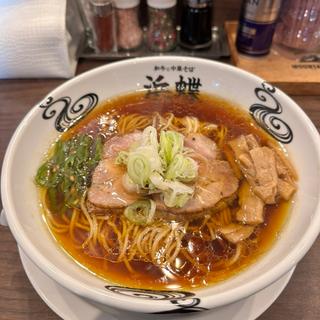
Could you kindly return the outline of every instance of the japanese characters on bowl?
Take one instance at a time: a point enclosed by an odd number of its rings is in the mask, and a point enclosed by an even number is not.
[[[150,91],[159,91],[167,89],[171,86],[165,79],[165,75],[168,73],[176,73],[181,72],[181,74],[177,74],[179,77],[174,81],[175,91],[180,94],[185,93],[194,95],[198,94],[202,85],[200,77],[194,77],[195,66],[191,65],[172,64],[170,66],[161,64],[155,64],[152,70],[158,74],[157,78],[149,75],[145,75],[146,81],[143,87]]]

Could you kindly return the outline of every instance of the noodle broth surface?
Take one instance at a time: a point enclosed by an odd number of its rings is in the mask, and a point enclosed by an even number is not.
[[[166,223],[177,223],[182,225],[186,228],[181,239],[181,246],[185,248],[191,248],[191,254],[180,252],[175,261],[176,269],[166,265],[157,265],[149,261],[137,260],[116,262],[114,258],[106,257],[99,245],[91,245],[91,249],[83,248],[82,244],[88,234],[88,223],[80,210],[67,210],[62,216],[60,212],[52,212],[52,217],[44,216],[51,232],[58,243],[72,258],[89,271],[100,277],[116,283],[131,287],[155,289],[187,289],[209,285],[226,279],[236,274],[253,263],[270,248],[277,238],[286,219],[290,206],[290,201],[281,201],[275,205],[267,205],[265,209],[265,222],[255,228],[254,234],[242,242],[240,250],[238,246],[229,243],[221,238],[210,240],[210,226],[227,224],[235,220],[235,212],[237,208],[237,201],[232,201],[228,206],[185,221],[181,218],[176,221],[171,217]],[[85,133],[93,137],[101,134],[105,141],[116,134],[132,132],[137,129],[141,130],[155,122],[155,112],[166,119],[170,119],[169,114],[173,114],[175,118],[196,117],[200,122],[200,128],[207,136],[215,141],[222,151],[228,149],[226,142],[242,134],[254,134],[263,146],[270,139],[252,120],[249,116],[240,110],[237,106],[219,98],[204,94],[200,94],[197,98],[189,95],[177,95],[172,93],[154,94],[147,94],[140,92],[115,98],[103,103],[75,126],[61,136],[60,140],[67,140],[80,133]],[[112,223],[123,233],[123,241],[130,224],[123,226],[123,221],[119,217],[119,212],[110,213]],[[208,130],[203,123],[210,123],[225,129],[216,131]],[[98,222],[98,230],[102,231],[107,222],[99,217]],[[50,208],[51,205],[45,195],[41,202]],[[134,231],[138,235],[141,229],[132,227],[130,233],[134,236]],[[127,122],[131,115],[135,115],[135,122]],[[179,121],[174,120],[176,124],[179,128]],[[175,248],[173,243],[171,255]]]

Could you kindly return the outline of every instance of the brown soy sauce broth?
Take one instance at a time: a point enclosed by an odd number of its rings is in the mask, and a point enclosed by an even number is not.
[[[250,117],[242,111],[237,106],[223,99],[202,93],[194,97],[193,95],[181,94],[176,94],[171,92],[165,93],[147,94],[143,91],[117,97],[101,104],[81,121],[75,126],[62,135],[62,139],[67,139],[79,132],[86,132],[94,135],[101,132],[107,136],[117,133],[115,124],[121,115],[132,113],[147,115],[151,115],[157,112],[161,114],[172,113],[177,117],[192,116],[196,117],[201,121],[205,121],[219,125],[222,124],[228,127],[228,134],[227,138],[231,139],[241,134],[246,134],[253,133],[263,141],[267,139],[266,134],[255,125]]]
[[[250,265],[269,249],[277,238],[286,219],[290,206],[289,202],[282,201],[278,204],[266,206],[265,213],[265,224],[257,227],[254,235],[255,239],[254,245],[250,244],[245,252],[238,261],[230,266],[215,267],[214,263],[219,262],[224,255],[233,255],[235,248],[231,245],[227,248],[222,248],[217,239],[211,245],[211,251],[206,252],[192,235],[187,235],[183,241],[193,241],[194,250],[203,251],[203,259],[212,258],[210,273],[197,272],[190,268],[181,269],[181,272],[177,273],[167,268],[161,268],[150,263],[139,261],[130,262],[134,272],[130,274],[124,263],[116,263],[110,262],[103,258],[92,257],[84,253],[83,249],[75,244],[67,234],[56,233],[51,230],[57,241],[70,256],[91,272],[109,281],[131,287],[135,287],[155,289],[185,289],[204,286],[224,280],[236,274]],[[194,116],[200,120],[228,127],[227,141],[239,135],[253,133],[263,144],[269,137],[253,123],[252,119],[234,104],[213,96],[201,93],[197,98],[189,95],[178,95],[173,93],[157,94],[147,94],[143,91],[131,94],[121,96],[103,103],[78,124],[62,135],[62,139],[67,139],[80,132],[85,132],[93,136],[101,133],[107,139],[117,132],[117,120],[123,115],[132,113],[147,114],[151,115],[156,112],[163,114],[170,112],[179,117],[188,116]],[[85,238],[85,234],[79,232],[79,238]]]

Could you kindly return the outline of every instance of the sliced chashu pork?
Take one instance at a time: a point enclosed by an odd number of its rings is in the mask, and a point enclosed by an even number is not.
[[[278,175],[278,192],[281,197],[286,200],[290,199],[296,190],[295,182],[297,179],[297,174],[295,170],[287,158],[283,153],[277,146],[270,144],[270,148],[274,151],[276,159],[276,167]]]
[[[128,150],[132,144],[138,141],[141,137],[141,132],[136,132],[121,136],[115,136],[111,138],[105,143],[103,151],[103,158],[95,169],[93,173],[91,186],[88,191],[89,208],[93,211],[99,211],[98,208],[123,208],[131,204],[141,197],[136,193],[129,193],[123,186],[122,179],[125,172],[125,168],[115,164],[115,160],[119,152],[122,151]]]
[[[216,159],[218,153],[216,145],[211,139],[199,134],[190,134],[185,140],[187,147],[194,151],[190,155],[199,163],[199,178],[195,186],[195,194],[193,198],[189,200],[183,208],[169,208],[165,206],[162,200],[155,196],[158,210],[167,211],[174,214],[179,213],[187,213],[198,212],[213,207],[222,199],[230,197],[237,191],[238,185],[238,180],[233,173],[228,162]],[[126,169],[115,164],[115,159],[119,152],[124,150],[128,150],[132,144],[138,141],[141,137],[141,133],[136,132],[122,136],[116,136],[112,138],[105,143],[103,155],[104,159],[100,161],[93,174],[91,187],[88,192],[88,201],[93,205],[99,208],[122,208],[127,206],[142,197],[136,193],[131,193],[124,189],[122,182],[122,177]]]
[[[231,197],[238,189],[238,181],[228,163],[228,162],[220,160],[211,160],[209,164],[205,165],[203,163],[199,163],[199,174],[205,174],[204,176],[200,176],[195,185],[195,189],[194,196],[188,201],[184,207],[180,208],[170,208],[165,206],[165,205],[158,195],[155,196],[158,210],[166,211],[174,214],[187,213],[196,213],[216,206],[220,200]]]
[[[253,135],[242,136],[242,135],[229,142],[239,166],[242,172],[250,184],[255,194],[267,204],[274,204],[278,195],[287,201],[292,196],[296,189],[293,174],[290,174],[290,169],[284,160],[281,159],[280,152],[278,152],[273,148],[265,146],[261,147]]]
[[[193,213],[215,207],[220,200],[230,197],[238,190],[238,180],[234,174],[228,162],[221,160],[216,160],[219,156],[219,152],[214,141],[203,135],[199,134],[189,134],[185,139],[185,146],[193,151],[189,154],[198,164],[198,173],[199,177],[194,186],[195,188],[194,196],[189,200],[183,208],[172,208],[166,207],[159,197],[156,195],[157,208],[160,210],[176,214],[183,213]]]
[[[94,205],[101,208],[123,208],[129,205],[139,199],[139,195],[135,193],[130,193],[123,187],[122,178],[125,172],[125,170],[123,166],[116,165],[114,158],[106,158],[100,161],[93,174],[91,186],[88,191],[88,200]]]
[[[142,133],[141,131],[137,131],[132,133],[131,133],[121,136],[115,136],[106,141],[104,145],[103,152],[103,158],[115,158],[117,157],[119,152],[122,151],[128,150],[131,146],[133,144],[139,141],[142,137]]]
[[[218,148],[217,147],[214,141],[213,141],[209,138],[201,134],[197,133],[191,133],[186,136],[184,142],[184,146],[191,149],[196,153],[200,154],[208,160],[214,160],[220,157]]]

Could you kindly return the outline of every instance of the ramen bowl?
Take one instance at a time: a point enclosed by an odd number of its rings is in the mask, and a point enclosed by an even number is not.
[[[320,230],[320,213],[319,206],[320,196],[320,144],[318,132],[310,120],[297,104],[281,91],[256,76],[231,66],[203,59],[175,57],[153,57],[130,60],[114,63],[89,71],[66,82],[50,93],[27,114],[15,132],[8,147],[2,169],[1,190],[3,202],[9,226],[18,244],[33,262],[50,277],[73,293],[97,303],[111,307],[145,313],[167,313],[183,311],[201,311],[229,304],[249,296],[270,285],[285,274],[299,262],[313,244]],[[87,115],[101,102],[116,96],[139,90],[153,91],[161,91],[169,88],[179,92],[195,94],[205,92],[234,102],[252,117],[255,122],[285,147],[299,175],[298,190],[294,197],[287,220],[272,248],[249,267],[225,281],[194,290],[149,290],[142,288],[137,289],[116,284],[98,277],[79,266],[59,247],[49,232],[42,218],[37,191],[34,182],[35,173],[51,143],[63,132]]]

